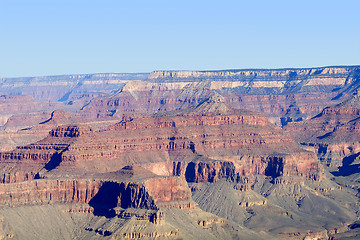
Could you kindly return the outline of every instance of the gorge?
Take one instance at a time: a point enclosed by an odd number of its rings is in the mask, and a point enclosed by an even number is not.
[[[156,71],[149,74],[94,74],[8,79],[0,79],[0,115],[0,234],[2,238],[29,239],[50,238],[83,239],[335,239],[359,237],[359,163],[360,147],[358,122],[360,111],[360,100],[358,90],[360,83],[360,66],[340,66],[299,69],[199,71]],[[51,230],[55,223],[59,228]]]

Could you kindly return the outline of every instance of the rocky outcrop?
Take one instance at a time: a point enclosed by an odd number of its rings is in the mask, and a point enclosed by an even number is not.
[[[27,206],[35,206],[61,204],[67,206],[65,213],[85,214],[89,214],[107,219],[117,219],[123,223],[137,221],[135,225],[130,223],[132,226],[151,224],[151,231],[144,232],[142,228],[138,229],[123,229],[115,232],[116,228],[103,226],[94,228],[86,226],[85,230],[90,232],[94,231],[98,234],[105,236],[120,236],[124,237],[143,236],[151,236],[153,237],[165,235],[174,236],[178,234],[177,230],[165,222],[165,213],[158,207],[165,208],[192,209],[197,208],[196,204],[191,200],[191,193],[184,178],[178,177],[159,177],[145,178],[141,180],[130,180],[134,175],[111,175],[107,174],[99,178],[85,179],[81,178],[75,179],[41,179],[9,184],[0,184],[0,205],[5,205],[13,208]],[[128,171],[140,178],[145,175],[137,173],[133,167],[128,167],[123,170]],[[164,226],[168,225],[168,227],[158,229],[156,225]],[[164,229],[171,229],[170,233]],[[111,179],[115,176],[119,179]]]
[[[176,238],[179,236],[179,232],[177,231],[170,231],[168,232],[161,232],[143,233],[139,232],[135,233],[125,233],[121,235],[120,235],[117,237],[121,237],[125,239],[131,239],[150,238]]]
[[[127,210],[122,210],[121,212],[117,214],[119,218],[125,219],[136,218],[136,220],[140,220],[145,221],[143,220],[156,224],[161,224],[165,222],[165,216],[164,212],[157,210],[141,212],[138,211],[140,210],[130,209],[125,209]]]
[[[43,179],[7,184],[0,184],[0,204],[11,206],[33,205],[37,205],[61,203],[86,203],[90,205],[93,210],[86,210],[98,215],[105,215],[115,211],[116,208],[127,209],[137,209],[158,210],[157,204],[167,207],[178,208],[174,203],[183,204],[191,204],[191,193],[184,179],[179,177],[162,177],[145,180],[145,183],[116,180],[92,179]],[[163,213],[153,212],[148,217],[150,222],[160,222],[163,218]],[[131,213],[122,211],[118,214],[123,217],[130,217]]]
[[[48,137],[41,141],[0,155],[0,163],[6,164],[10,163],[19,166],[26,166],[30,161],[32,166],[28,171],[40,173],[40,177],[54,169],[65,174],[65,169],[73,169],[84,174],[88,171],[97,171],[104,160],[112,166],[113,171],[119,170],[126,165],[133,164],[144,166],[150,166],[154,164],[164,164],[165,172],[161,175],[181,175],[191,182],[212,182],[225,177],[230,178],[236,173],[243,175],[264,175],[276,178],[282,176],[299,176],[309,179],[319,179],[320,172],[315,155],[302,149],[289,137],[268,123],[267,119],[264,115],[245,111],[235,110],[225,103],[223,97],[215,95],[191,109],[164,114],[158,114],[151,117],[124,120],[110,127],[106,130],[95,132],[91,127],[73,125],[61,126],[51,131]],[[10,169],[3,167],[3,173],[16,173],[17,169]],[[172,170],[173,163],[180,168]],[[155,173],[161,174],[160,170]]]
[[[35,180],[9,184],[0,184],[0,188],[1,204],[12,206],[41,204],[58,203],[88,203],[97,193],[101,187],[102,183],[100,181],[86,180]]]
[[[222,178],[226,178],[233,179],[235,176],[235,167],[232,162],[224,161],[213,161],[209,159],[203,159],[202,161],[200,160],[193,161],[188,163],[184,162],[173,162],[173,175],[178,176],[185,176],[187,182],[214,182]]]
[[[226,223],[225,219],[217,218],[219,219],[214,219],[202,220],[198,221],[198,225],[199,225],[205,228],[209,228],[211,226],[215,223],[220,224],[224,224]]]
[[[132,182],[106,181],[100,181],[102,182],[101,186],[95,196],[88,201],[89,205],[93,207],[95,215],[110,215],[115,212],[114,208],[119,207],[123,209],[132,208],[136,208],[153,210],[157,210],[158,208],[155,203],[154,199],[153,199],[144,185],[140,183]]]
[[[324,108],[322,112],[313,118],[306,121],[292,124],[290,124],[284,128],[294,139],[304,145],[314,147],[320,160],[327,166],[332,167],[337,167],[341,166],[344,159],[351,156],[356,157],[359,152],[360,121],[359,123],[360,109],[356,107],[359,105],[359,95],[357,92],[349,99],[335,106]]]
[[[62,126],[50,131],[49,136],[52,137],[67,138],[65,137],[72,138],[78,137],[85,134],[89,134],[94,131],[92,129],[92,128],[88,126],[83,126],[71,125],[69,126]]]
[[[48,137],[36,143],[25,146],[18,146],[14,151],[0,153],[0,165],[2,174],[0,176],[0,181],[4,183],[11,183],[30,180],[35,178],[42,169],[51,170],[58,166],[61,161],[62,154],[76,138],[83,134],[87,134],[92,132],[92,128],[85,126],[63,126],[55,129],[50,132]]]
[[[319,165],[317,161],[316,157],[313,153],[307,152],[295,152],[290,154],[267,156],[242,156],[237,164],[237,171],[242,175],[246,176],[251,175],[263,175],[275,178],[282,176],[287,177],[291,177],[300,176],[309,179],[319,180],[322,176],[322,169]]]

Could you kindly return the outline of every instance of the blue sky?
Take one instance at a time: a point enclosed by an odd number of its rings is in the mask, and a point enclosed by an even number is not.
[[[326,1],[320,0],[254,1],[189,1],[185,0],[149,1],[132,0],[126,1],[99,0],[95,1],[69,0],[0,0],[0,77],[33,76],[84,73],[113,72],[150,72],[154,70],[205,70],[259,68],[310,67],[336,65],[360,65],[360,0]]]

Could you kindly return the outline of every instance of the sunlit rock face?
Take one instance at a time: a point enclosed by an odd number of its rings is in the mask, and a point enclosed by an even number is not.
[[[154,72],[142,78],[116,79],[118,75],[103,74],[87,76],[88,80],[80,76],[73,76],[78,85],[59,87],[62,80],[54,81],[60,94],[47,93],[62,101],[55,104],[37,101],[34,105],[30,96],[7,96],[0,99],[7,112],[1,116],[2,128],[1,139],[7,139],[10,147],[0,153],[0,237],[20,239],[56,238],[107,239],[129,238],[160,239],[283,239],[330,238],[341,232],[349,232],[355,227],[359,212],[357,185],[345,182],[346,174],[352,174],[358,160],[360,145],[357,141],[358,96],[350,97],[358,83],[358,67],[330,67],[309,69],[210,71],[174,71]],[[333,176],[322,168],[327,164],[334,167],[340,166],[338,173]],[[335,176],[342,179],[338,184],[332,180]],[[28,105],[31,112],[21,113]],[[88,91],[96,85],[98,92]],[[329,102],[334,105],[322,110]],[[271,123],[285,125],[283,129]],[[71,86],[73,91],[65,90]]]
[[[224,96],[226,103],[235,108],[265,113],[274,124],[285,125],[289,122],[297,122],[315,116],[326,106],[338,103],[347,98],[359,83],[359,67],[331,67],[300,69],[256,70],[195,71],[160,71],[152,72],[145,81],[128,81],[121,90],[111,96],[94,100],[79,113],[83,116],[94,118],[102,118],[112,116],[121,116],[125,114],[163,112],[187,108],[200,103],[216,92]]]
[[[322,173],[314,153],[304,150],[278,128],[270,124],[265,115],[241,110],[234,109],[225,103],[224,97],[216,94],[194,107],[184,110],[159,114],[149,117],[124,120],[101,131],[94,131],[91,127],[83,125],[64,125],[53,129],[45,139],[31,145],[19,147],[15,151],[0,153],[0,162],[3,166],[3,182],[8,183],[29,180],[36,176],[43,177],[53,172],[66,175],[66,171],[83,172],[108,172],[110,165],[112,171],[119,170],[127,165],[135,164],[140,165],[158,175],[171,176],[185,176],[190,182],[213,182],[222,178],[235,177],[236,174],[245,175],[265,175],[273,178],[282,177],[302,177],[306,179],[319,180]]]
[[[315,147],[318,156],[324,165],[331,167],[339,167],[343,166],[343,161],[355,160],[360,150],[360,131],[359,124],[360,109],[359,92],[357,91],[347,100],[334,106],[324,108],[319,114],[309,120],[297,123],[291,123],[283,129],[296,140],[304,145]]]

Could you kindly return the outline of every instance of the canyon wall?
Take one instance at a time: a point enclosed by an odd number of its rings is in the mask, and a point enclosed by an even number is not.
[[[163,112],[187,108],[200,103],[216,92],[224,96],[228,104],[237,109],[247,109],[253,111],[265,113],[273,122],[279,125],[285,125],[289,122],[300,121],[316,115],[326,106],[339,103],[342,99],[346,99],[360,82],[358,65],[351,67],[331,67],[300,69],[257,70],[234,70],[212,71],[160,71],[152,72],[145,81],[130,81],[117,93],[109,97],[95,99],[78,113],[84,117],[96,118],[113,117],[120,117],[125,114]]]
[[[111,208],[120,207],[124,209],[131,208],[136,208],[152,210],[158,210],[157,203],[164,204],[167,202],[182,202],[191,200],[191,193],[184,179],[179,177],[159,177],[146,180],[144,183],[140,182],[130,182],[126,180],[84,179],[43,179],[7,184],[0,184],[0,204],[11,206],[56,204],[61,203],[86,203],[95,208]]]
[[[278,128],[271,125],[264,114],[238,110],[232,108],[226,104],[223,97],[215,94],[199,105],[185,110],[155,115],[151,117],[135,118],[126,119],[101,131],[94,131],[90,126],[72,125],[60,126],[52,130],[46,138],[36,143],[21,147],[13,151],[0,154],[0,161],[4,177],[2,182],[14,182],[10,179],[22,180],[18,177],[6,177],[9,175],[14,176],[21,171],[25,181],[31,176],[45,177],[53,172],[60,174],[88,174],[86,172],[119,170],[126,165],[136,164],[142,166],[155,173],[167,176],[171,175],[184,176],[189,182],[213,182],[222,178],[234,178],[233,174],[248,175],[264,175],[274,178],[284,176],[316,180],[320,179],[321,173],[315,154],[304,150]],[[172,164],[179,165],[179,169],[173,170]]]
[[[205,231],[226,232],[230,228],[239,233],[249,228],[269,232],[274,230],[274,236],[288,236],[286,232],[303,237],[312,229],[328,229],[346,224],[355,217],[356,205],[355,194],[356,188],[346,191],[326,178],[318,158],[332,166],[341,166],[358,161],[359,152],[358,129],[359,108],[355,99],[320,111],[324,106],[346,100],[358,83],[358,67],[327,67],[310,69],[201,71],[175,71],[153,72],[146,78],[138,79],[139,75],[80,75],[64,81],[59,78],[51,85],[59,87],[45,93],[49,79],[24,79],[24,85],[18,87],[24,93],[29,90],[44,92],[39,98],[60,100],[71,109],[82,108],[75,114],[59,111],[50,112],[44,108],[44,114],[20,115],[31,98],[26,96],[2,96],[6,112],[1,119],[8,134],[14,134],[17,122],[42,122],[37,126],[19,132],[51,130],[44,139],[6,151],[0,151],[0,204],[3,210],[16,211],[37,206],[54,205],[71,216],[97,219],[87,225],[81,225],[82,234],[107,237],[144,237],[167,236],[185,238],[187,227],[197,235],[199,227]],[[108,127],[92,127],[76,119],[99,122]],[[231,220],[231,224],[199,209],[197,204],[208,211]],[[29,110],[36,111],[44,104],[39,101]],[[285,131],[273,125],[270,121],[286,126]],[[89,92],[96,85],[100,93]],[[306,119],[312,116],[316,117],[303,122],[290,123]],[[354,170],[358,165],[350,165]]]
[[[326,107],[316,116],[306,121],[290,124],[284,128],[296,141],[306,146],[314,147],[320,160],[327,166],[332,167],[340,167],[344,165],[349,164],[356,159],[359,153],[360,121],[359,123],[360,109],[360,95],[357,90],[350,98],[339,104],[331,107]]]

